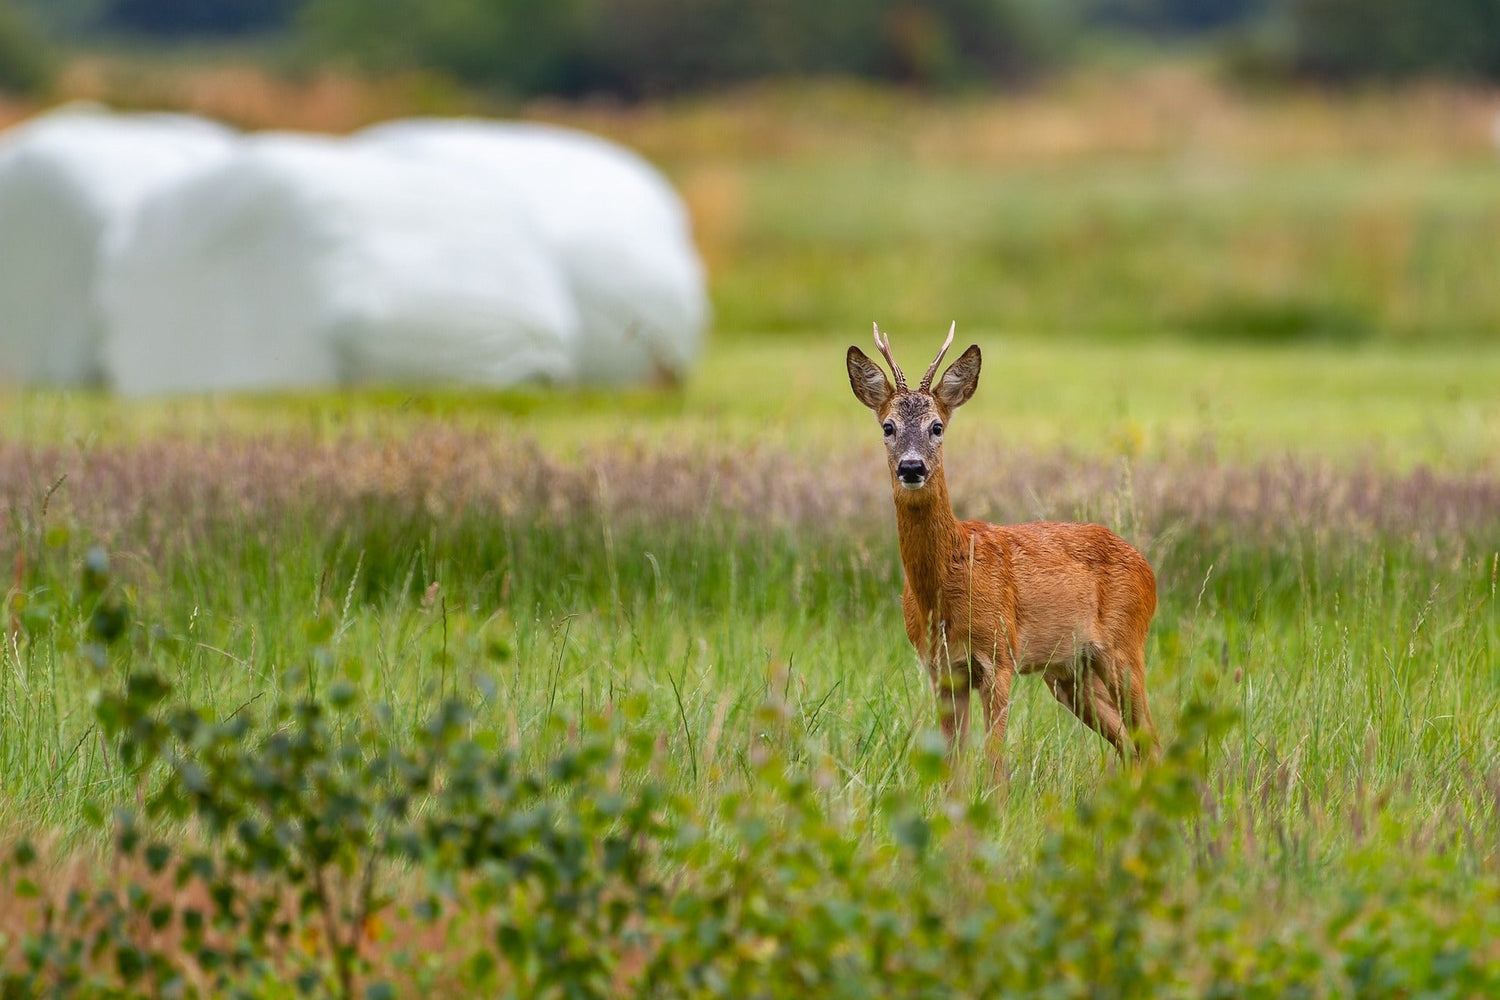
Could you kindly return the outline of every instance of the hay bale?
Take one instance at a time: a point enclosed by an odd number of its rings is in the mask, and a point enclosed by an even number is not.
[[[144,199],[193,170],[228,156],[234,140],[228,129],[191,116],[116,114],[95,106],[75,104],[35,118],[0,135],[0,381],[76,385],[96,382],[102,377],[101,351],[104,323],[95,291],[101,251]]]
[[[708,313],[703,268],[692,242],[689,220],[683,204],[665,178],[639,156],[603,139],[568,129],[546,125],[465,120],[412,119],[379,125],[357,134],[354,140],[367,147],[398,153],[419,162],[448,163],[474,172],[488,183],[515,194],[560,263],[575,300],[580,322],[574,362],[579,379],[591,383],[621,383],[682,376],[697,358]]]
[[[578,320],[562,274],[510,190],[450,165],[403,158],[328,138],[271,134],[245,140],[236,155],[173,186],[144,203],[105,260],[102,300],[111,320],[105,353],[111,384],[129,394],[216,389],[266,389],[361,381],[401,383],[455,381],[500,386],[536,379],[571,381]]]

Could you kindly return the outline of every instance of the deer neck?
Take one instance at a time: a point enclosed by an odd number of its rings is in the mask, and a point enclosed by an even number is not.
[[[900,553],[907,583],[921,606],[932,607],[938,603],[945,575],[960,541],[961,529],[952,509],[943,471],[939,468],[934,471],[925,488],[919,491],[907,491],[898,484],[895,488],[895,502]]]

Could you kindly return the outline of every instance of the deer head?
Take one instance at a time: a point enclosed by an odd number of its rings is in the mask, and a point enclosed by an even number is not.
[[[904,375],[892,356],[889,339],[874,325],[875,343],[891,368],[896,381],[894,388],[882,369],[854,345],[847,352],[848,375],[855,397],[874,412],[882,427],[893,484],[899,491],[921,491],[941,468],[941,450],[946,427],[953,411],[971,398],[977,386],[981,362],[979,346],[973,344],[948,368],[934,388],[933,378],[954,337],[956,322],[915,392],[908,387]]]

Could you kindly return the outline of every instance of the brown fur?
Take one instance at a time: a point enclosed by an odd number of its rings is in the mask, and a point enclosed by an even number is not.
[[[941,459],[941,434],[954,408],[969,398],[977,384],[980,351],[974,345],[952,366],[932,392],[895,390],[863,352],[851,346],[848,361],[854,394],[888,427],[887,446],[905,584],[902,601],[907,633],[931,679],[939,700],[941,726],[951,748],[966,734],[971,692],[978,692],[984,709],[988,751],[998,777],[1013,676],[1039,672],[1058,700],[1111,744],[1127,762],[1157,747],[1147,703],[1144,669],[1144,640],[1156,607],[1155,574],[1137,550],[1108,529],[1090,523],[1041,522],[1003,526],[977,521],[958,521],[953,513]],[[901,459],[924,462],[927,476],[919,489],[904,486],[896,468]]]

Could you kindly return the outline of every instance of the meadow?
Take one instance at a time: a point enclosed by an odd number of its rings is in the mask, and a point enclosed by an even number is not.
[[[7,395],[0,416],[9,625],[0,659],[0,826],[10,843],[0,924],[6,995],[317,994],[557,995],[1479,996],[1498,985],[1500,912],[1500,284],[1492,279],[1500,168],[1485,146],[1483,94],[1251,98],[1149,76],[1115,88],[1085,81],[1049,94],[947,105],[837,88],[645,109],[540,108],[628,139],[663,163],[686,190],[712,272],[718,323],[700,370],[685,385],[624,392],[403,390],[134,402],[36,391]],[[926,360],[953,318],[986,355],[978,396],[956,418],[945,449],[959,516],[1094,519],[1130,538],[1157,568],[1160,604],[1146,651],[1152,709],[1169,749],[1157,767],[1131,773],[1035,683],[1018,682],[1001,788],[941,758],[931,695],[899,623],[900,568],[878,429],[849,393],[841,355],[879,319],[910,369]]]

